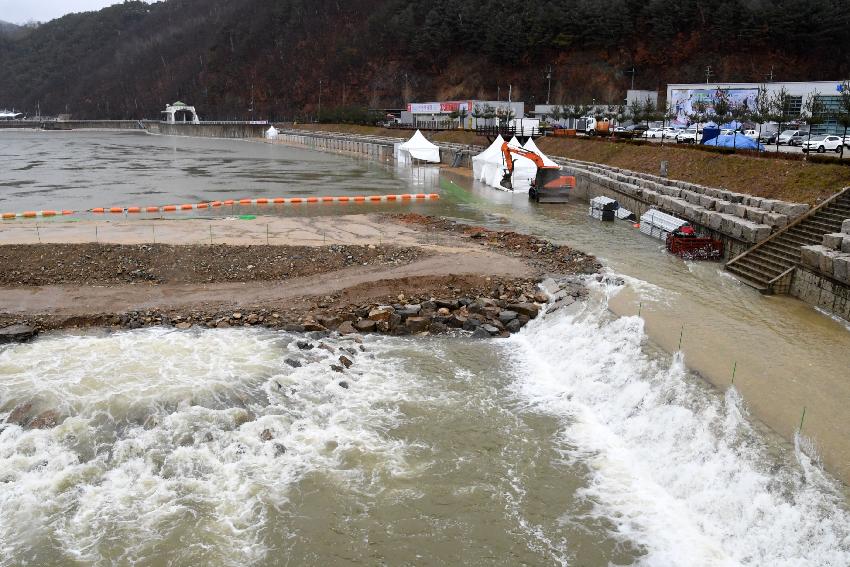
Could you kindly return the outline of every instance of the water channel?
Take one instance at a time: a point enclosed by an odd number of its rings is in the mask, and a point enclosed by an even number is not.
[[[847,566],[850,562],[850,523],[844,479],[850,475],[847,427],[850,395],[850,330],[791,298],[763,298],[722,273],[718,264],[681,262],[625,223],[602,224],[588,218],[584,203],[538,208],[521,195],[498,192],[433,168],[400,169],[367,161],[260,143],[156,137],[139,134],[0,132],[0,207],[4,210],[170,204],[232,197],[395,193],[426,189],[441,193],[440,202],[414,204],[417,211],[531,232],[597,255],[626,286],[595,283],[587,306],[538,319],[510,340],[487,342],[447,338],[411,339],[368,337],[362,351],[352,341],[330,340],[334,347],[355,349],[358,369],[348,390],[327,377],[328,353],[318,350],[302,368],[292,369],[282,359],[298,350],[293,335],[256,329],[101,331],[48,334],[30,344],[0,347],[0,418],[21,402],[58,410],[64,419],[56,429],[26,431],[11,425],[0,430],[0,565],[271,565],[334,564],[445,565]],[[264,214],[344,214],[350,207],[266,208]],[[795,434],[803,405],[808,408],[802,437]],[[267,429],[275,442],[262,442]]]

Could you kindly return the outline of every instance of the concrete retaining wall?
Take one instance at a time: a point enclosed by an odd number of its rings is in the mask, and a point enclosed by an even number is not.
[[[791,295],[800,299],[813,306],[822,308],[850,322],[850,285],[841,282],[805,267],[798,267],[795,271],[790,290]]]
[[[160,122],[144,121],[144,126],[147,131],[154,134],[195,137],[228,138],[234,139],[247,138],[262,138],[269,125],[244,123],[222,124],[169,124]]]
[[[656,208],[689,221],[701,235],[724,241],[724,258],[731,258],[749,249],[755,242],[756,233],[751,230],[745,241],[742,229],[735,234],[738,223],[746,223],[746,220],[731,220],[719,212],[710,217],[704,217],[703,212],[695,207],[681,208],[673,206],[673,201],[667,202],[666,197],[652,190],[642,188],[624,175],[619,178],[597,173],[571,165],[563,165],[564,172],[576,178],[576,186],[572,194],[578,198],[589,200],[600,195],[615,199],[625,208],[635,213],[638,218],[650,208]],[[758,235],[765,239],[771,232],[765,226]],[[721,223],[713,222],[718,226],[711,226],[707,221],[715,221],[721,219]],[[722,230],[724,218],[727,222],[726,231]]]
[[[266,140],[270,143],[277,143],[308,148],[312,150],[341,154],[355,155],[378,161],[385,162],[393,160],[393,142],[376,140],[372,141],[308,134],[281,132],[276,140]]]
[[[14,128],[56,130],[69,130],[90,129],[113,130],[141,130],[140,121],[130,120],[92,120],[84,121],[80,121],[18,121],[0,122],[0,129]]]

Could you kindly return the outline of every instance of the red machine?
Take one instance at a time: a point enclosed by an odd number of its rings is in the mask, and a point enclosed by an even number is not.
[[[565,175],[561,172],[560,167],[547,165],[539,155],[534,152],[510,146],[506,141],[502,146],[502,151],[505,163],[505,173],[500,186],[513,191],[512,176],[514,169],[514,163],[513,154],[530,159],[538,167],[536,177],[532,182],[529,191],[529,198],[539,203],[567,203],[570,192],[570,188],[575,187],[576,182],[575,177]]]
[[[680,236],[672,233],[667,236],[666,245],[668,252],[689,260],[719,260],[723,254],[723,242],[720,240],[690,236]]]

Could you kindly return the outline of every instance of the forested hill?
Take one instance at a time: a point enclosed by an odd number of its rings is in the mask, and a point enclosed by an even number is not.
[[[511,86],[514,100],[543,103],[547,92],[546,67],[553,66],[551,102],[621,101],[631,81],[630,69],[635,68],[635,88],[663,89],[668,82],[704,82],[706,66],[712,66],[712,81],[764,81],[771,72],[776,80],[830,80],[850,77],[850,0],[422,0],[170,0],[153,4],[131,1],[93,13],[73,14],[17,34],[0,33],[0,106],[54,113],[70,112],[76,117],[157,117],[164,104],[178,99],[196,105],[205,118],[246,118],[253,95],[256,118],[288,118],[317,109],[321,81],[322,108],[358,104],[397,108],[405,101],[471,97],[494,98]]]

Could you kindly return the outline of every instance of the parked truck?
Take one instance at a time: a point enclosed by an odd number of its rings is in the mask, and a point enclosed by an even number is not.
[[[586,117],[577,119],[576,124],[576,131],[582,133],[593,136],[606,136],[610,135],[610,122],[608,118],[597,119],[591,115]]]

